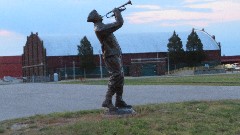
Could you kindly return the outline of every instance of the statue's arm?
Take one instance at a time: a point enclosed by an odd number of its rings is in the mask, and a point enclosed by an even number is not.
[[[115,22],[104,25],[104,27],[102,27],[101,31],[104,33],[108,34],[111,33],[115,32],[117,30],[122,27],[123,23],[124,23],[123,18],[120,11],[118,10],[120,9],[115,8],[113,11],[115,15],[115,20],[116,20]]]

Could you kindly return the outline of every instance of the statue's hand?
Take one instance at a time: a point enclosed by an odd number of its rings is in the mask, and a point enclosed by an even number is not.
[[[113,13],[120,12],[118,8],[114,8],[113,11]]]

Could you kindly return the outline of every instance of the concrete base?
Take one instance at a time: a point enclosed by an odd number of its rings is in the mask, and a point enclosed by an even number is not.
[[[132,109],[134,108],[119,108],[115,111],[110,111],[108,108],[104,111],[104,115],[107,116],[121,116],[119,117],[124,116],[129,116],[134,115],[137,113]]]

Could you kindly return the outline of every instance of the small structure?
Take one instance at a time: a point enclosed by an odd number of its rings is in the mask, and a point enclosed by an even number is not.
[[[139,59],[131,59],[131,63],[130,74],[133,76],[152,76],[161,75],[165,74],[166,70],[166,66],[167,58],[141,58]]]
[[[58,82],[58,74],[56,73],[54,73],[54,82]]]

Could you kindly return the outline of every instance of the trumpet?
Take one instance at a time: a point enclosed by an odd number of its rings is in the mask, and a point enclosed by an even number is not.
[[[119,10],[120,10],[121,13],[122,11],[126,10],[126,7],[124,7],[129,4],[132,5],[132,3],[131,0],[129,0],[128,2],[118,7]],[[110,18],[114,16],[113,10],[109,12],[105,15],[107,18]],[[110,17],[109,14],[111,14]],[[105,17],[103,16],[103,17]],[[112,13],[112,14],[111,13]]]

